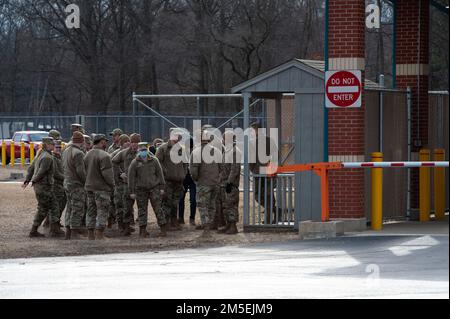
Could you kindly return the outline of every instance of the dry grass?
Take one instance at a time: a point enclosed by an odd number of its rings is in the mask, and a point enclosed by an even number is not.
[[[157,251],[161,250],[246,244],[297,239],[296,233],[245,233],[241,232],[236,236],[231,236],[215,234],[212,239],[207,241],[198,239],[200,233],[187,224],[182,232],[170,232],[168,237],[164,239],[154,238],[158,230],[153,212],[150,210],[149,215],[150,223],[148,227],[152,237],[148,239],[139,239],[136,233],[131,238],[125,238],[118,236],[118,231],[113,229],[108,232],[111,237],[101,242],[91,242],[86,240],[68,241],[61,239],[52,239],[48,238],[38,239],[29,239],[28,235],[36,208],[36,202],[33,190],[29,188],[24,191],[20,188],[20,184],[15,184],[0,183],[0,259],[57,256],[101,254]],[[0,168],[1,175],[9,177],[9,173]],[[188,202],[186,208],[186,217],[188,214]]]

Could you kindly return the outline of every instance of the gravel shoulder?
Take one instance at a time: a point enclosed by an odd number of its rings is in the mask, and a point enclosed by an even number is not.
[[[30,239],[28,235],[36,209],[36,201],[33,189],[22,190],[19,183],[0,183],[0,259],[42,257],[71,256],[139,252],[145,252],[202,247],[218,247],[232,245],[275,242],[299,239],[295,233],[243,233],[241,228],[239,235],[233,236],[215,234],[211,240],[198,239],[201,233],[187,224],[181,232],[170,232],[168,237],[164,239],[155,238],[158,229],[153,211],[149,208],[149,231],[152,237],[148,239],[139,239],[136,233],[129,238],[120,237],[118,231],[114,229],[106,231],[111,238],[101,242],[91,242],[86,240],[68,241],[61,239],[52,239],[48,238],[38,239]],[[41,226],[40,231],[44,230]]]

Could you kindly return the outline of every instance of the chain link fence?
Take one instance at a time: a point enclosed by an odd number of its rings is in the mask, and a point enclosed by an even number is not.
[[[169,137],[169,129],[175,126],[169,123],[171,122],[178,127],[185,128],[192,132],[194,120],[200,120],[203,124],[209,124],[218,127],[227,122],[226,128],[243,127],[244,120],[243,116],[239,116],[230,120],[235,114],[231,114],[228,116],[207,116],[203,117],[193,116],[166,116],[167,120],[155,115],[78,115],[65,116],[53,115],[40,115],[36,116],[16,114],[2,114],[0,117],[0,140],[12,138],[14,132],[21,131],[47,131],[54,129],[60,131],[64,140],[69,140],[71,135],[71,124],[76,123],[82,124],[88,134],[95,133],[104,134],[108,134],[117,128],[121,128],[124,132],[129,133],[137,132],[141,134],[143,139],[150,142],[159,137],[165,139]],[[267,125],[267,117],[263,114],[252,114],[251,121],[259,121],[263,125]]]

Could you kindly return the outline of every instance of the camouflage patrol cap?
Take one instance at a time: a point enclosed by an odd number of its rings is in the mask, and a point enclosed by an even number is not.
[[[55,140],[51,137],[45,137],[42,139],[42,143],[46,145],[55,145]]]
[[[49,133],[49,137],[51,137],[56,140],[60,140],[61,138],[61,133],[59,131],[55,130],[51,130]]]
[[[88,135],[84,135],[84,142],[88,144],[91,144],[92,143],[92,139],[91,136]]]
[[[137,134],[135,133],[131,135],[130,138],[131,143],[139,143],[141,142],[141,138],[140,134]]]
[[[115,129],[108,135],[113,136],[120,136],[124,134],[124,132],[119,128]]]
[[[122,134],[119,139],[119,145],[122,146],[126,143],[129,142],[130,142],[130,137],[128,135],[124,134]]]
[[[153,145],[157,147],[163,144],[164,143],[163,139],[159,138],[157,138],[153,141]]]
[[[104,141],[108,142],[108,141],[107,137],[103,134],[97,134],[95,135],[93,140],[94,144],[98,144],[100,142],[104,140]]]
[[[262,127],[261,123],[257,121],[258,122],[254,122],[250,124],[250,127],[257,130],[261,128],[262,128]]]
[[[209,129],[208,130],[213,128],[213,126],[209,124],[206,124],[202,126],[202,131]]]
[[[139,151],[140,150],[148,150],[149,146],[150,145],[146,142],[142,142],[138,144]]]
[[[80,124],[75,123],[71,125],[71,129],[72,133],[77,131],[82,132],[84,130],[82,125]]]

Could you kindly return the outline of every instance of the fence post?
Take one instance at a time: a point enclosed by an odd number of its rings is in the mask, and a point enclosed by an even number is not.
[[[4,140],[2,143],[2,149],[1,153],[2,159],[2,167],[5,167],[6,165],[6,143]]]
[[[435,216],[436,220],[445,220],[445,194],[446,196],[445,189],[445,168],[438,168],[438,167],[434,169],[434,204]],[[434,161],[445,161],[445,149],[435,149],[434,152]]]
[[[31,165],[34,160],[35,156],[35,148],[34,143],[30,143],[30,163]]]
[[[420,194],[419,198],[420,204],[419,202],[420,210],[420,222],[428,222],[430,218],[430,167],[421,167],[419,175],[419,184]],[[420,151],[420,161],[425,162],[430,161],[430,150],[424,149]]]
[[[20,144],[20,152],[21,162],[21,166],[24,167],[25,165],[25,144],[26,143],[22,142]]]
[[[371,211],[371,225],[373,230],[378,231],[382,230],[383,215],[382,211],[383,201],[383,168],[373,168],[371,173],[372,183],[372,188]],[[383,162],[383,153],[377,152],[372,154],[372,162]]]
[[[10,148],[10,166],[13,167],[14,167],[15,163],[15,148],[14,141],[11,141]]]

